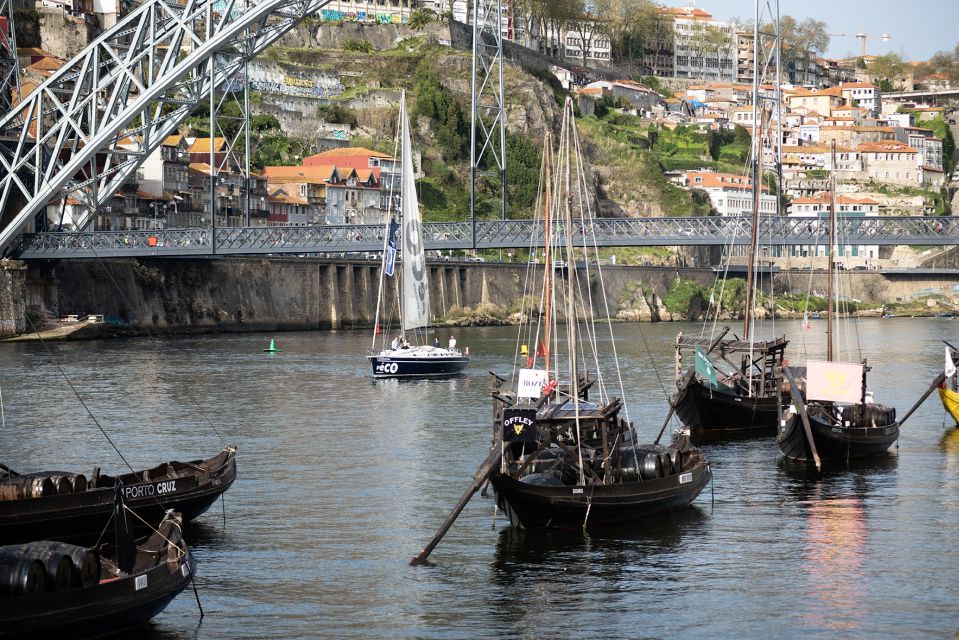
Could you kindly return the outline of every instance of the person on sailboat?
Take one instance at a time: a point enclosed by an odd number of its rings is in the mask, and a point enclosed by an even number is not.
[[[455,351],[456,349],[456,341],[455,337],[451,336],[449,340],[448,347],[449,351]]]
[[[439,348],[440,346],[440,342],[438,338],[439,337],[434,337],[434,345],[433,343],[434,348]]]
[[[396,350],[398,349],[398,338],[396,337],[395,336],[391,343],[391,349],[395,351]]]

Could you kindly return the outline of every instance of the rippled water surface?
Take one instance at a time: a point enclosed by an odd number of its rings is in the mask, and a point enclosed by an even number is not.
[[[201,623],[193,594],[184,591],[144,634],[156,638],[477,638],[801,637],[810,638],[951,637],[959,628],[959,439],[934,395],[904,426],[899,447],[884,460],[818,476],[783,461],[772,437],[704,445],[715,479],[690,510],[638,526],[590,535],[526,534],[493,520],[493,500],[475,497],[435,552],[430,567],[410,568],[407,562],[433,534],[483,459],[492,432],[487,370],[508,373],[516,342],[513,328],[459,329],[455,336],[473,355],[469,376],[431,383],[370,380],[365,359],[370,337],[362,332],[276,334],[278,354],[263,354],[268,335],[235,335],[49,344],[0,344],[0,381],[6,422],[0,434],[0,461],[22,471],[55,468],[121,470],[123,463],[76,398],[67,378],[131,465],[140,469],[167,460],[212,456],[223,440],[238,445],[239,479],[219,504],[187,531],[199,565],[197,584],[205,616]],[[959,322],[946,319],[867,320],[845,337],[874,367],[869,380],[878,400],[906,411],[942,367],[942,339],[959,339]],[[698,324],[615,325],[630,417],[651,440],[666,412],[662,386],[672,384],[674,332],[699,332]],[[824,324],[817,321],[805,334],[794,321],[774,327],[790,336],[792,361],[821,356]]]

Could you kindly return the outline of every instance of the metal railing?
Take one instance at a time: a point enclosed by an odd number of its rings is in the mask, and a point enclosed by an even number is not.
[[[139,256],[205,256],[220,255],[378,252],[382,250],[384,227],[380,225],[328,225],[303,227],[217,228],[215,236],[210,228],[98,232],[53,232],[23,235],[10,254],[25,259]],[[749,244],[750,219],[744,217],[594,219],[573,221],[574,245],[623,246],[738,246]],[[959,245],[959,217],[849,217],[838,221],[837,239],[843,245]],[[527,220],[477,221],[475,249],[489,249],[542,247],[545,235],[542,224]],[[763,245],[826,245],[827,220],[818,218],[779,217],[768,216],[761,219],[759,236]],[[458,250],[474,248],[470,222],[425,223],[422,236],[427,250]],[[555,224],[554,234],[564,233],[563,224]]]

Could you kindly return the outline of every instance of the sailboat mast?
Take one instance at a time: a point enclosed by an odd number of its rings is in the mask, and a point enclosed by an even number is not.
[[[550,364],[551,332],[552,323],[551,318],[551,282],[552,274],[551,251],[551,165],[552,161],[551,154],[551,134],[547,131],[545,141],[545,200],[544,221],[545,225],[544,278],[545,357],[545,370],[549,379]]]
[[[754,155],[752,165],[752,206],[753,206],[748,266],[744,321],[744,337],[752,343],[752,313],[754,289],[754,275],[758,238],[759,204],[760,200],[758,184],[761,178],[760,162],[762,133],[759,121],[759,60],[760,56],[759,37],[759,1],[754,2],[755,9],[753,43],[754,49],[752,105]]]
[[[833,358],[833,337],[834,295],[833,291],[834,271],[834,255],[836,228],[836,143],[834,139],[831,144],[830,198],[829,227],[828,268],[828,276],[827,293],[828,299],[827,306],[827,361],[832,362]]]

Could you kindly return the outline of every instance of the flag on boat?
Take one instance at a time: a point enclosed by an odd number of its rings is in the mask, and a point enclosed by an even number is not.
[[[537,346],[536,357],[547,357],[547,352],[545,343],[541,339]]]
[[[524,369],[520,369],[519,373],[517,389],[517,397],[522,398],[540,398],[543,388],[549,383],[548,376],[545,370]]]
[[[807,399],[853,404],[861,402],[863,390],[863,365],[859,364],[816,361],[807,361]]]
[[[713,388],[719,388],[719,383],[717,377],[715,366],[711,363],[703,349],[698,344],[695,348],[695,369],[697,374],[708,381]]]
[[[389,227],[387,249],[386,263],[385,270],[385,275],[392,277],[395,271],[396,247],[396,233],[399,228],[399,224],[393,219],[391,219]]]
[[[503,411],[502,434],[502,440],[505,442],[535,442],[536,438],[536,408],[508,408]]]
[[[952,357],[950,348],[947,345],[945,348],[945,367],[944,371],[947,378],[952,376],[956,374],[957,369]]]

